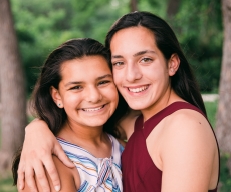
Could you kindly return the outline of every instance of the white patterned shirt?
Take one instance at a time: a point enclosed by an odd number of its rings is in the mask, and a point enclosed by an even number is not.
[[[90,153],[86,150],[81,147],[68,142],[62,139],[57,137],[58,142],[60,143],[65,153],[75,165],[78,171],[80,178],[80,187],[77,192],[122,192],[123,190],[122,180],[121,161],[121,157],[124,147],[119,143],[117,139],[110,135],[108,136],[112,144],[112,153],[110,158],[96,158]]]

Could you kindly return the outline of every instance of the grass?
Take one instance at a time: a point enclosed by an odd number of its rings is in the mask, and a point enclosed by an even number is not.
[[[16,187],[12,185],[13,181],[11,177],[9,176],[10,177],[0,179],[0,191],[3,192],[17,192],[17,191]]]
[[[220,181],[221,185],[221,187],[220,192],[230,192],[231,186],[231,178],[229,174],[229,171],[226,165],[227,160],[229,157],[230,156],[226,155],[221,158]],[[215,127],[216,118],[217,102],[217,101],[215,102],[206,102],[205,104],[207,111],[208,118],[211,123],[212,126]],[[17,192],[16,187],[12,186],[13,181],[11,176],[8,177],[3,179],[0,179],[0,192]]]
[[[229,171],[229,170],[226,165],[227,163],[227,161],[230,157],[230,155],[226,154],[221,157],[220,173],[220,181],[221,187],[220,192],[230,192],[231,190],[231,177]]]
[[[215,102],[205,102],[205,106],[207,111],[207,115],[210,122],[213,128],[215,127],[216,118],[217,104],[218,104],[216,100]]]
[[[230,155],[229,154],[225,154],[221,156],[220,169],[220,186],[221,184],[220,192],[230,192],[231,190],[231,178],[228,167],[226,166],[227,164],[227,162],[230,157]],[[205,105],[207,112],[208,118],[212,126],[215,127],[216,120],[217,102],[217,101],[215,102],[206,102]]]

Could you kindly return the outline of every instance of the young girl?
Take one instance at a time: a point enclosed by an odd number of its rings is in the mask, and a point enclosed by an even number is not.
[[[124,148],[113,136],[119,137],[117,128],[111,123],[108,120],[118,105],[118,93],[113,81],[110,66],[110,62],[109,53],[106,48],[97,41],[90,39],[76,39],[65,42],[61,45],[50,54],[45,62],[40,76],[33,92],[33,105],[38,118],[46,122],[62,147],[66,154],[74,164],[75,168],[69,168],[62,164],[58,158],[53,155],[53,159],[58,172],[62,187],[62,191],[123,191],[122,184],[121,159],[121,154]],[[16,169],[18,160],[16,159],[14,165],[14,177],[16,183],[17,177]],[[27,185],[23,191],[31,191]],[[38,183],[38,190],[42,191],[41,187]],[[112,123],[116,113],[110,120]],[[54,191],[53,186],[49,190]],[[51,187],[51,180],[49,180],[50,184]]]
[[[135,127],[125,126],[123,128],[127,136],[128,142],[122,156],[123,176],[123,188],[125,192],[152,192],[200,192],[217,191],[217,186],[219,178],[219,154],[218,147],[214,133],[207,119],[205,107],[191,68],[181,49],[178,41],[174,33],[167,23],[162,19],[153,14],[146,12],[136,12],[125,15],[113,24],[107,35],[105,43],[107,48],[110,48],[114,82],[119,91],[127,102],[130,108],[141,111],[142,115],[136,120]],[[57,149],[57,145],[53,136],[49,133],[47,128],[42,121],[37,121],[29,125],[26,130],[26,140],[23,157],[19,170],[21,187],[23,187],[24,172],[26,173],[34,167],[39,166],[36,173],[40,173],[44,168],[40,165],[45,165],[46,169],[49,168],[44,160],[38,158],[36,162],[31,161],[29,154],[37,149],[46,148],[45,155],[47,157],[51,156],[51,150]],[[38,135],[46,136],[46,141],[41,144],[37,142],[29,142]],[[53,180],[54,185],[60,185],[56,172],[49,172]],[[26,182],[29,182],[32,189],[34,189],[33,177],[26,176]],[[41,176],[40,182],[46,180],[46,176]],[[57,150],[55,154],[62,154],[61,150]],[[33,129],[39,130],[34,134]],[[50,160],[48,164],[53,164]]]

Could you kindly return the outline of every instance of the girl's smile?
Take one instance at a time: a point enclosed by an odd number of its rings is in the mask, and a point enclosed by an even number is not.
[[[141,110],[146,120],[155,113],[156,107],[161,108],[165,107],[166,103],[164,103],[167,99],[169,95],[171,89],[170,85],[169,62],[165,58],[161,52],[156,45],[154,34],[153,35],[152,31],[144,27],[139,26],[137,27],[132,27],[121,30],[114,34],[111,40],[110,46],[111,54],[111,60],[113,68],[113,75],[114,81],[119,90],[131,108],[137,110]]]
[[[106,61],[103,57],[99,56],[86,56],[79,59],[75,59],[64,62],[61,66],[61,76],[62,78],[59,84],[58,91],[54,87],[52,90],[52,95],[55,102],[61,103],[61,107],[64,108],[68,118],[69,123],[73,128],[77,125],[83,127],[101,127],[113,113],[118,103],[118,95],[117,91],[113,82],[112,75],[108,65]]]

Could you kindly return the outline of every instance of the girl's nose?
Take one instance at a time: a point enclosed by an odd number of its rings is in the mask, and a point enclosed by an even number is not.
[[[126,74],[126,78],[128,82],[133,82],[139,79],[141,79],[142,75],[142,71],[141,73],[139,66],[136,64],[134,64],[128,63],[127,66]]]
[[[87,90],[85,97],[85,100],[92,103],[96,103],[102,99],[102,95],[100,91],[97,87],[88,87]]]

